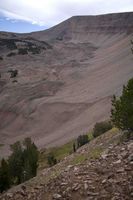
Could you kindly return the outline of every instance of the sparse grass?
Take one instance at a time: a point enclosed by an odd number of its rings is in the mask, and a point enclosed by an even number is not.
[[[55,156],[57,159],[57,160],[61,160],[62,159],[66,156],[71,154],[73,151],[72,147],[73,149],[73,141],[72,141],[68,143],[63,145],[63,146],[53,148],[52,151],[53,151]]]
[[[121,137],[120,138],[121,132],[119,131],[120,130],[114,127],[113,128],[104,134],[103,136],[106,141],[108,141],[108,143],[117,144],[119,141]]]
[[[75,156],[71,163],[72,165],[79,164],[83,163],[86,159],[87,161],[87,155],[85,154],[78,154],[80,155],[75,155]]]
[[[48,167],[47,158],[48,154],[51,153],[52,153],[57,160],[57,162],[63,159],[67,156],[71,154],[73,151],[73,141],[70,142],[58,147],[52,147],[54,148],[45,149],[41,154],[40,152],[39,166],[40,170],[42,168]]]
[[[41,150],[39,161],[39,167],[38,171],[45,168],[49,167],[47,159],[49,153],[52,153],[56,159],[57,161],[57,163],[64,159],[67,156],[73,153],[73,143],[77,140],[73,140],[63,145],[62,146],[45,149],[42,152]],[[74,158],[71,162],[70,164],[76,164],[84,162],[87,159],[92,158],[90,159],[95,159],[99,158],[103,150],[101,146],[96,146],[95,148],[91,147],[93,148],[86,154],[81,154],[77,155],[75,154]],[[97,145],[101,143],[101,141],[110,141],[110,143],[116,143],[119,137],[114,139],[115,135],[119,134],[118,133],[118,129],[117,128],[113,128],[107,132],[99,137],[97,137],[96,142]],[[89,141],[93,140],[93,132],[91,131],[88,133],[87,133]]]
[[[101,155],[103,151],[104,150],[100,147],[98,147],[93,149],[92,149],[90,153],[89,151],[89,158],[94,159],[98,159]]]
[[[124,133],[123,131],[119,138],[118,143],[119,144],[123,142],[125,142],[131,139],[133,139],[133,132],[131,133],[125,131]]]
[[[89,141],[91,141],[94,137],[93,136],[93,132],[92,131],[87,134],[88,136]]]
[[[50,179],[52,179],[60,175],[61,172],[58,170],[53,171],[50,175],[49,178]]]
[[[119,134],[119,130],[117,128],[113,127],[112,129],[106,132],[98,137],[97,138],[96,142],[97,141],[102,140],[104,143],[105,140],[109,142],[109,143],[113,140],[115,139],[113,138]],[[114,142],[115,142],[115,141],[114,140]]]
[[[52,153],[57,160],[57,162],[61,161],[62,160],[67,156],[73,153],[73,143],[77,140],[73,140],[61,146],[57,147],[50,148],[46,149],[43,150],[41,154],[40,152],[39,167],[39,169],[43,169],[44,168],[49,167],[47,160],[47,157],[49,153]],[[86,159],[84,155],[77,157],[79,156],[76,156],[74,161],[72,162],[77,163],[83,162]],[[87,133],[89,141],[93,139],[93,135],[92,132]]]
[[[0,144],[0,147],[4,146],[4,144]]]
[[[118,132],[118,128],[114,127],[110,130],[110,131],[115,134]]]

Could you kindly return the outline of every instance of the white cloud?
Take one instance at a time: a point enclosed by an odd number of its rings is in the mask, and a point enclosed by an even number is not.
[[[54,25],[74,15],[86,15],[99,14],[116,12],[133,11],[133,0],[80,0],[0,0],[0,15],[12,20],[23,20],[29,22],[33,24],[37,24],[41,26],[45,26],[49,27]]]

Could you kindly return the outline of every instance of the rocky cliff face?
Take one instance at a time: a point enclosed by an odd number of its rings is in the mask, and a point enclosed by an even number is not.
[[[73,17],[62,23],[48,30],[44,31],[27,34],[21,34],[0,32],[0,71],[1,75],[0,82],[0,130],[1,144],[5,144],[0,150],[2,155],[8,154],[8,145],[27,136],[32,137],[40,148],[47,146],[54,146],[64,143],[80,134],[84,133],[93,127],[94,123],[105,119],[109,117],[110,113],[111,98],[113,94],[119,95],[123,85],[133,76],[131,47],[130,42],[132,38],[133,22],[133,13],[123,13],[119,14],[113,14],[97,16],[83,16]],[[11,78],[11,71],[18,70],[17,76]]]

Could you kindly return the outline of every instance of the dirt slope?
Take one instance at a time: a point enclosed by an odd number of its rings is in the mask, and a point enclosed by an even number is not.
[[[113,94],[120,94],[122,87],[133,74],[133,69],[132,67],[133,59],[130,42],[132,38],[133,24],[133,13],[123,13],[119,14],[115,14],[96,16],[83,16],[73,17],[62,23],[48,30],[29,34],[17,34],[0,32],[0,56],[4,58],[0,62],[1,77],[0,82],[0,132],[1,144],[6,144],[0,150],[2,155],[8,154],[8,145],[27,136],[32,137],[40,148],[47,146],[53,146],[61,144],[87,131],[92,128],[95,122],[103,120],[109,117],[110,113],[110,101]],[[18,74],[16,78],[10,78],[10,73],[7,72],[11,69],[18,69]],[[21,49],[25,49],[26,53],[23,55]]]

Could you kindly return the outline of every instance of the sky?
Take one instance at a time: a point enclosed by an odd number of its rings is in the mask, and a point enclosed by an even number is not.
[[[51,27],[67,19],[72,16],[79,15],[94,15],[119,12],[124,12],[133,11],[133,0],[0,0],[0,31],[17,32],[21,33],[25,32],[29,32],[43,30]]]

